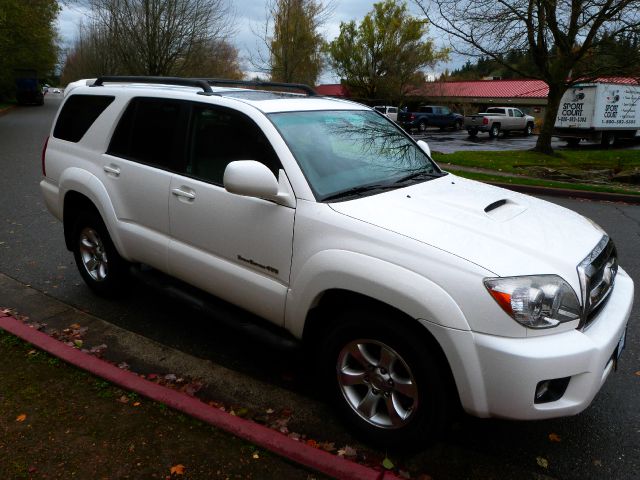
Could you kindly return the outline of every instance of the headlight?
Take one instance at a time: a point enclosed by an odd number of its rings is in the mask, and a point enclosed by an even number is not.
[[[561,323],[580,319],[581,308],[577,297],[573,289],[567,282],[557,275],[538,275],[534,276],[487,278],[483,282],[491,295],[505,312],[515,320],[526,327],[536,329],[550,328],[555,327]]]

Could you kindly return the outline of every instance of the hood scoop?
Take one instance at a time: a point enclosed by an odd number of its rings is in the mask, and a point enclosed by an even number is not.
[[[484,208],[484,212],[488,217],[500,222],[511,219],[525,211],[527,207],[509,199],[500,199],[489,204]]]

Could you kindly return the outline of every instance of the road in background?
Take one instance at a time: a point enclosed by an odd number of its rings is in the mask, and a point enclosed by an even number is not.
[[[74,264],[72,255],[64,246],[62,225],[47,212],[41,197],[38,183],[41,178],[40,154],[61,97],[47,95],[44,107],[24,107],[15,109],[0,118],[0,196],[0,272],[60,300],[114,324],[195,356],[244,374],[248,383],[253,379],[264,380],[276,390],[281,387],[307,396],[310,405],[317,404],[317,395],[308,388],[313,382],[296,353],[278,352],[223,327],[184,305],[168,300],[143,287],[135,287],[119,302],[104,300],[93,295],[83,284]],[[637,407],[640,394],[640,347],[639,307],[636,299],[620,370],[611,376],[590,408],[576,417],[536,422],[511,422],[463,417],[444,440],[419,454],[400,460],[415,468],[428,473],[434,478],[501,478],[623,479],[640,478],[640,413]],[[549,198],[554,202],[573,209],[594,219],[615,239],[622,265],[640,286],[640,206]],[[340,429],[335,418],[329,415],[324,420],[331,431]],[[481,142],[483,151],[493,144],[505,145],[504,139]],[[465,137],[467,132],[435,133],[430,135]],[[268,396],[274,393],[268,389],[253,391],[255,395]],[[559,436],[560,442],[550,442],[548,435],[553,433]],[[345,433],[337,442],[351,442],[349,435]],[[322,438],[322,432],[309,431],[311,437]],[[541,459],[549,463],[547,468],[541,467]],[[430,141],[434,150],[442,150]]]

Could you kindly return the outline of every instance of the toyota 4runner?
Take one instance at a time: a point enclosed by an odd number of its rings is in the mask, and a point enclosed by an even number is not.
[[[389,445],[420,443],[442,430],[453,404],[481,418],[541,419],[576,414],[588,406],[620,358],[633,300],[634,283],[619,265],[614,243],[598,225],[576,213],[538,199],[458,177],[441,170],[430,157],[428,146],[411,138],[388,118],[360,104],[308,94],[242,88],[200,79],[106,77],[74,89],[63,101],[42,154],[42,191],[49,211],[63,222],[66,243],[86,284],[99,294],[111,294],[123,284],[132,264],[149,266],[274,323],[303,343],[318,365],[318,382],[327,387],[341,415],[371,442]]]

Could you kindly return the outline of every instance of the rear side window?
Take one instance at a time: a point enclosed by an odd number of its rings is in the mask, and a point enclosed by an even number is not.
[[[188,105],[183,101],[155,98],[135,98],[130,103],[120,121],[111,140],[107,153],[113,155],[155,166],[172,171],[182,171],[184,163],[186,124],[185,115]]]
[[[84,135],[99,116],[114,100],[114,96],[86,95],[72,95],[65,103],[59,115],[54,130],[53,137],[72,142],[78,142]]]

